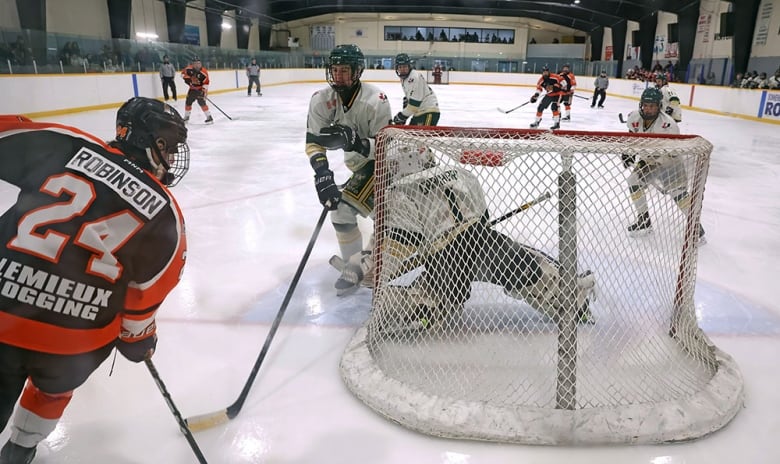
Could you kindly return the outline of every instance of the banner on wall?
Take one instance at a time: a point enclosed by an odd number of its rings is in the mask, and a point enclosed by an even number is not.
[[[667,43],[664,55],[665,58],[676,58],[678,55],[678,43]]]
[[[604,60],[607,61],[611,61],[613,58],[613,46],[610,45],[605,47]]]
[[[200,46],[200,28],[196,25],[190,25],[184,24],[183,43],[186,44]]]
[[[772,93],[763,90],[763,95],[761,100],[760,109],[758,117],[761,118],[766,118],[776,120],[780,120],[780,94],[773,92]]]
[[[772,14],[773,8],[773,2],[770,0],[763,0],[761,4],[755,30],[754,45],[765,46],[767,42]]]
[[[665,49],[665,47],[666,37],[661,35],[659,35],[655,36],[654,50],[654,54],[663,53]]]
[[[697,27],[696,40],[702,43],[709,43],[711,39],[710,34],[712,19],[712,14],[704,14],[699,16],[698,24]]]
[[[638,60],[639,58],[639,53],[640,47],[633,47],[629,44],[630,45],[627,45],[626,55],[625,55],[627,60]]]

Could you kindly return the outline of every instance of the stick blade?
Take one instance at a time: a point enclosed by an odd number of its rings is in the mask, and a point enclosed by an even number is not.
[[[185,419],[185,423],[191,432],[196,432],[211,428],[227,423],[230,419],[226,408],[217,412],[199,415]]]

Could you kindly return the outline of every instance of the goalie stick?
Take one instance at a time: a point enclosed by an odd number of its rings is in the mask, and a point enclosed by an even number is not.
[[[551,191],[548,191],[540,196],[490,221],[489,225],[492,227],[505,220],[538,204],[547,200],[552,197]],[[420,255],[416,254],[405,260],[397,274],[390,280],[393,280],[413,270],[422,265],[423,258]],[[340,256],[334,255],[329,259],[329,264],[342,273],[344,266],[344,261]]]
[[[177,421],[181,431],[184,435],[190,446],[197,458],[199,464],[208,464],[204,456],[198,446],[191,432],[188,428],[178,409],[174,403],[172,398],[161,378],[159,373],[156,368],[151,359],[147,358],[144,361],[150,373],[170,410]]]
[[[511,113],[512,112],[532,102],[529,101],[531,100],[528,101],[523,103],[511,109],[507,110],[503,110],[502,108],[498,107],[497,106],[497,110],[505,114]]]
[[[325,220],[330,210],[326,206],[322,211],[306,249],[292,280],[278,312],[274,320],[261,350],[239,396],[234,403],[224,409],[214,412],[188,418],[184,421],[191,431],[195,432],[207,429],[225,423],[238,415],[242,408],[278,328],[307,262]]]

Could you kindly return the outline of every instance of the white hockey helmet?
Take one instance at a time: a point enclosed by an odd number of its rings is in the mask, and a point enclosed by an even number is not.
[[[436,165],[436,162],[432,152],[429,148],[411,144],[409,145],[395,145],[389,152],[387,156],[387,168],[390,172],[393,179],[400,178],[425,170]]]

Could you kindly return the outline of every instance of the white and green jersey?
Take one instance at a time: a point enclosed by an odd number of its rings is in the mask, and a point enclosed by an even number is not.
[[[427,252],[435,251],[444,247],[458,235],[472,225],[478,223],[486,213],[487,207],[480,184],[474,175],[463,169],[456,167],[435,166],[406,176],[394,181],[387,193],[387,207],[386,228],[405,231],[406,235],[417,237],[422,242],[409,245],[423,248]]]
[[[392,117],[390,105],[386,96],[379,88],[373,85],[361,82],[360,88],[353,96],[350,102],[342,102],[336,91],[329,86],[314,93],[311,99],[308,112],[307,127],[307,134],[318,135],[322,128],[335,124],[345,125],[355,129],[360,138],[369,140],[371,147],[369,155],[364,156],[356,152],[344,152],[345,165],[353,172],[357,171],[369,161],[374,159],[375,149],[375,143],[374,138],[380,129],[390,124]],[[306,148],[306,153],[310,157],[318,153],[326,153],[326,149],[318,144],[307,141]],[[311,141],[311,136],[306,138]]]
[[[409,75],[404,79],[400,79],[405,96],[408,101],[407,105],[402,111],[405,116],[414,116],[434,112],[439,112],[439,108],[437,98],[421,73],[415,69],[411,69]]]
[[[657,89],[663,94],[663,99],[661,107],[661,112],[666,112],[677,122],[682,121],[682,116],[680,104],[680,100],[676,92],[668,85],[665,85]],[[672,108],[671,112],[668,112],[667,108]]]

